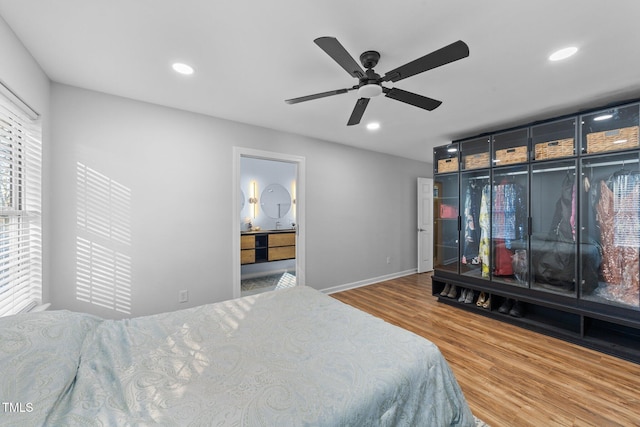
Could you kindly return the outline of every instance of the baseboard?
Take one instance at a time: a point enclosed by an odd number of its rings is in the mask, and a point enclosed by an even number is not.
[[[324,289],[320,289],[319,291],[326,294],[330,294],[357,288],[381,282],[406,276],[417,273],[417,269],[413,269],[407,270],[400,272],[393,273],[386,275],[363,280],[332,287]]]

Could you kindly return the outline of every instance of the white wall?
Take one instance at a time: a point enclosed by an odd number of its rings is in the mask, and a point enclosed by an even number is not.
[[[307,285],[324,290],[409,272],[416,267],[416,210],[415,177],[432,175],[428,164],[143,103],[57,84],[53,85],[4,21],[0,20],[0,50],[6,60],[0,61],[0,79],[43,117],[43,223],[44,301],[52,302],[52,308],[85,311],[108,317],[147,314],[232,298],[231,234],[232,146],[238,146],[306,157],[306,186]],[[114,277],[129,295],[128,314],[77,300],[78,256],[87,253],[78,240],[94,243],[115,260],[113,266],[119,269]],[[93,237],[87,218],[104,219],[112,228]],[[179,289],[189,289],[190,303],[176,303]],[[95,196],[86,198],[85,189],[94,188]],[[117,197],[104,205],[91,205],[106,201],[105,196]],[[111,266],[97,263],[93,267],[106,269]],[[94,181],[79,181],[88,177]]]
[[[416,268],[416,177],[431,175],[431,165],[424,163],[139,102],[58,84],[52,84],[52,129],[53,143],[51,185],[54,199],[52,231],[55,250],[52,254],[52,303],[54,307],[90,312],[107,317],[120,317],[125,314],[76,300],[78,237],[86,237],[91,233],[78,224],[79,189],[77,173],[79,163],[131,196],[129,208],[112,211],[102,207],[95,215],[111,213],[129,235],[129,243],[111,242],[104,234],[96,243],[125,258],[125,288],[129,285],[131,294],[130,315],[142,315],[232,298],[232,210],[232,146],[239,146],[306,157],[306,282],[319,290],[411,271]],[[182,289],[189,289],[190,303],[178,304],[178,292]]]
[[[2,57],[0,61],[0,80],[33,109],[39,113],[42,119],[43,159],[43,176],[48,176],[50,152],[49,123],[50,112],[49,107],[49,80],[37,63],[1,17],[0,18],[0,50]],[[43,228],[43,301],[47,302],[49,298],[48,286],[49,280],[49,229],[50,207],[48,195],[51,189],[48,180],[44,179],[43,184],[42,222]]]

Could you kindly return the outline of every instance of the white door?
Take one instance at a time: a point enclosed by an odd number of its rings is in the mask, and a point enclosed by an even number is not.
[[[417,226],[418,232],[418,273],[428,272],[433,270],[433,179],[429,178],[418,178],[417,186],[418,208],[418,222]]]

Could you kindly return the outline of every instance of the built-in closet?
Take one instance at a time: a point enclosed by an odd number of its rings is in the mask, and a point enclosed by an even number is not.
[[[640,104],[633,102],[540,122],[457,141],[434,149],[434,262],[433,291],[440,301],[561,338],[640,363],[640,150],[638,137]]]

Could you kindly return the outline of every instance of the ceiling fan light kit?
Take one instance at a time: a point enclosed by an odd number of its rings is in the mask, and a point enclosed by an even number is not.
[[[367,84],[360,86],[357,93],[360,98],[371,98],[380,95],[382,92],[382,88],[380,85],[376,84]]]
[[[348,121],[347,126],[359,124],[370,99],[384,93],[386,97],[430,111],[441,105],[441,101],[430,98],[394,87],[390,89],[381,85],[385,82],[396,82],[406,78],[447,64],[469,56],[469,47],[462,41],[458,41],[388,72],[382,77],[373,70],[380,58],[380,54],[376,51],[367,51],[361,54],[359,58],[364,70],[345,49],[335,37],[320,37],[313,41],[349,74],[358,79],[359,83],[351,87],[285,100],[288,105],[345,93],[356,89],[359,97]]]

